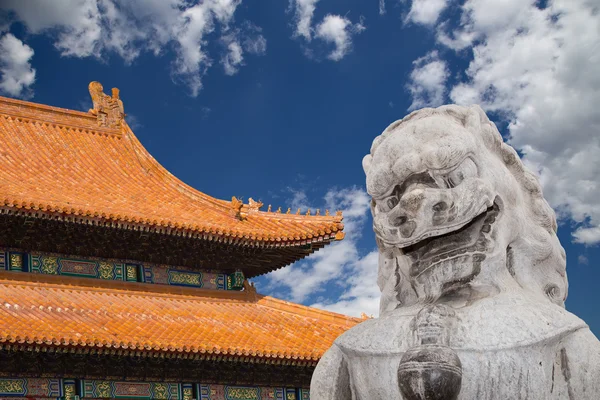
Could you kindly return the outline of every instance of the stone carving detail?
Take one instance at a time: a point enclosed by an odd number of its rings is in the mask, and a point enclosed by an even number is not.
[[[381,290],[380,317],[363,322],[339,337],[317,366],[311,383],[311,398],[315,400],[444,399],[470,400],[474,399],[593,400],[600,397],[600,343],[583,321],[564,309],[567,293],[566,256],[557,236],[555,214],[544,198],[537,178],[524,167],[515,150],[503,142],[498,130],[479,106],[463,107],[451,105],[437,108],[419,110],[392,124],[374,141],[370,153],[363,159],[379,256],[378,284]]]
[[[93,108],[88,111],[97,116],[98,125],[102,127],[116,128],[120,128],[125,116],[123,104],[119,97],[119,89],[115,88],[112,88],[112,97],[103,92],[103,86],[98,82],[94,81],[89,84],[89,90],[93,104]]]
[[[456,400],[460,391],[462,376],[462,366],[459,358],[455,351],[448,346],[449,336],[449,328],[452,324],[455,314],[453,309],[444,305],[435,305],[422,308],[413,321],[415,331],[419,344],[408,349],[401,358],[398,370],[398,383],[403,397],[408,400],[422,400],[426,399],[447,400]]]

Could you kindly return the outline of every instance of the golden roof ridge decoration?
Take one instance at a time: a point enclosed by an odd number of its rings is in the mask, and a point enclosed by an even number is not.
[[[88,111],[97,117],[98,126],[113,128],[120,128],[125,116],[123,102],[120,100],[118,88],[112,88],[112,97],[103,92],[103,87],[98,81],[92,81],[88,87],[93,104],[93,108]]]
[[[263,205],[263,204],[260,200],[258,201],[254,201],[253,198],[250,197],[248,200],[248,211],[251,212],[258,212]]]

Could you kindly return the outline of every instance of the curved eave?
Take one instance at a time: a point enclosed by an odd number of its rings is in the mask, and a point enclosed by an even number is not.
[[[245,246],[284,247],[303,245],[310,243],[326,243],[343,238],[342,216],[322,216],[295,215],[258,211],[245,204],[236,211],[230,202],[213,198],[189,186],[171,174],[147,152],[126,123],[115,129],[99,127],[93,114],[0,97],[0,142],[4,142],[6,157],[0,157],[0,179],[5,182],[0,188],[0,208],[6,213],[92,225],[211,240]]]
[[[6,199],[3,206],[0,202],[0,214],[4,214],[62,221],[64,222],[143,232],[153,233],[197,239],[244,246],[276,248],[283,247],[302,246],[315,243],[327,243],[338,240],[342,240],[345,236],[341,222],[328,231],[321,231],[314,234],[308,233],[292,237],[277,237],[252,235],[244,234],[240,235],[233,232],[224,232],[219,229],[203,229],[199,227],[174,227],[141,222],[135,222],[114,218],[95,217],[81,214],[76,211],[70,212],[53,212],[51,208],[47,206],[45,210],[33,205],[19,204]]]

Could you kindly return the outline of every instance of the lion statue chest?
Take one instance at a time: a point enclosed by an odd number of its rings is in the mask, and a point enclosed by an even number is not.
[[[462,385],[458,400],[498,400],[517,399],[540,400],[595,400],[600,386],[600,348],[595,345],[596,339],[582,320],[559,307],[549,304],[536,304],[509,297],[499,296],[492,299],[485,299],[476,305],[457,311],[456,321],[449,345],[457,352],[462,363]],[[312,398],[321,399],[381,400],[394,399],[412,400],[403,398],[399,389],[398,370],[403,354],[416,343],[413,322],[415,310],[398,309],[380,318],[366,321],[348,331],[337,340],[317,369],[311,386]],[[323,385],[318,376],[327,374],[327,384]]]

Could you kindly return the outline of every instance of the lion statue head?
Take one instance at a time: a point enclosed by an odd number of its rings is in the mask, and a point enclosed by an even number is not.
[[[503,292],[514,291],[563,306],[567,295],[566,256],[556,234],[557,225],[554,212],[545,200],[536,176],[526,169],[515,150],[504,142],[498,130],[479,106],[466,107],[449,105],[434,109],[428,108],[417,111],[392,124],[374,140],[370,153],[363,160],[368,192],[372,198],[373,225],[379,250],[379,285],[382,291],[381,314],[402,306],[449,301],[471,302]]]

